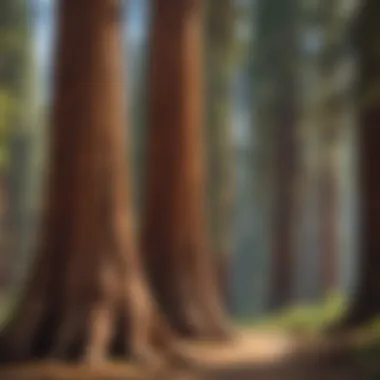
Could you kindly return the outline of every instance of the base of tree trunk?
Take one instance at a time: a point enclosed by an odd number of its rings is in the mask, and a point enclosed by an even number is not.
[[[73,362],[84,362],[95,365],[103,362],[111,358],[127,358],[138,364],[155,368],[166,364],[182,367],[187,365],[187,359],[178,347],[176,339],[165,321],[153,307],[144,305],[141,298],[136,302],[125,299],[125,311],[107,306],[107,302],[94,302],[63,310],[56,301],[50,304],[45,302],[41,294],[41,298],[26,298],[16,316],[3,331],[0,336],[0,363],[14,363],[48,359]],[[136,297],[140,294],[136,291]]]
[[[201,276],[196,272],[187,272],[188,268],[184,267],[180,267],[176,269],[176,274],[181,273],[181,278],[189,277],[188,286],[183,285],[180,280],[174,278],[166,279],[170,285],[164,283],[162,273],[157,273],[155,268],[148,272],[149,276],[152,280],[151,286],[155,291],[155,297],[162,308],[163,314],[176,334],[187,339],[214,341],[222,342],[232,340],[235,334],[229,319],[224,311],[223,304],[217,288],[218,283],[212,277],[212,272],[209,277]]]
[[[111,347],[106,348],[99,345],[95,345],[91,344],[87,335],[91,335],[89,328],[90,323],[84,316],[81,321],[69,322],[53,316],[45,316],[40,322],[33,332],[26,332],[27,327],[22,325],[16,326],[12,326],[4,332],[0,339],[0,361],[9,363],[14,362],[21,362],[33,360],[52,359],[67,361],[78,361],[101,362],[110,357],[124,357],[129,356],[150,361],[151,357],[155,353],[155,348],[150,344],[140,348],[138,352],[131,352],[129,346],[126,342],[122,342],[120,335],[124,335],[121,328],[112,342]],[[60,329],[65,329],[66,334],[60,333]]]
[[[176,331],[178,331],[179,335],[184,337],[190,339],[201,341],[226,342],[231,341],[234,337],[234,332],[232,326],[229,322],[225,321],[218,321],[214,319],[208,319],[210,320],[195,317],[193,318],[189,316],[183,320],[176,323]]]
[[[192,303],[188,298],[184,298],[187,305],[184,305],[183,311],[171,308],[164,308],[165,314],[173,329],[178,335],[186,339],[203,341],[226,342],[232,340],[235,334],[232,325],[221,312],[208,310],[206,307],[202,307],[199,303]]]

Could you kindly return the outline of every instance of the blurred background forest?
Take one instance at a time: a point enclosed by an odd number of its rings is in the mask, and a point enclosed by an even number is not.
[[[353,0],[208,0],[205,12],[205,38],[206,108],[205,133],[208,157],[207,204],[214,251],[223,258],[221,276],[230,313],[240,321],[250,321],[279,309],[303,305],[318,305],[331,298],[345,301],[355,287],[358,238],[358,210],[356,168],[354,83],[355,79],[355,55],[350,44],[350,26],[358,3]],[[0,282],[2,294],[13,294],[21,285],[30,261],[38,232],[45,173],[47,164],[46,143],[51,98],[50,83],[56,21],[55,0],[1,0],[0,5],[0,256]],[[127,0],[125,8],[125,40],[130,100],[129,105],[133,128],[133,156],[137,210],[144,201],[143,187],[146,150],[146,75],[150,8],[148,0]]]

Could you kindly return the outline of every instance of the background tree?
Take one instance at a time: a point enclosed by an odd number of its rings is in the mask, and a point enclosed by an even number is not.
[[[9,279],[19,274],[21,265],[30,239],[28,218],[30,218],[30,203],[27,196],[30,183],[28,175],[30,164],[28,153],[31,147],[31,138],[34,119],[34,103],[31,94],[34,75],[34,70],[31,39],[31,21],[28,2],[20,0],[12,1],[5,0],[0,7],[0,46],[2,58],[0,64],[0,104],[2,117],[0,122],[1,144],[0,153],[1,177],[5,223],[3,227],[2,252],[8,262],[4,263]],[[13,259],[10,263],[10,253]]]
[[[149,75],[149,134],[146,206],[143,223],[143,244],[148,273],[157,299],[162,307],[172,326],[177,330],[194,336],[207,337],[224,336],[226,331],[225,317],[222,308],[214,265],[214,256],[209,244],[207,227],[205,221],[205,195],[203,135],[203,122],[202,35],[202,0],[166,1],[155,0],[152,4],[151,49]]]
[[[334,2],[318,2],[304,3],[302,9],[301,63],[300,68],[301,100],[300,136],[302,140],[301,159],[300,206],[299,233],[300,243],[299,248],[297,293],[303,300],[310,301],[324,296],[330,291],[339,289],[339,249],[340,242],[339,219],[340,211],[339,206],[340,188],[339,162],[341,158],[342,136],[340,132],[342,128],[342,113],[346,88],[337,82],[337,70],[341,68],[342,58],[342,19],[338,1]]]
[[[341,70],[341,61],[343,45],[341,40],[344,35],[342,31],[341,14],[338,1],[321,4],[321,16],[324,27],[324,42],[319,63],[321,92],[322,97],[319,110],[320,120],[320,138],[323,153],[321,159],[321,177],[320,184],[322,219],[322,243],[323,247],[322,262],[322,278],[324,293],[339,289],[339,232],[338,228],[339,206],[339,187],[340,183],[339,170],[339,145],[342,140],[340,136],[342,131],[342,113],[344,101],[342,94],[342,85],[337,82],[337,70]]]
[[[353,144],[353,129],[355,108],[352,99],[352,84],[355,77],[352,52],[349,48],[346,38],[355,2],[338,1],[302,2],[300,44],[301,50],[299,75],[301,112],[299,121],[301,154],[300,159],[300,197],[297,259],[296,288],[298,299],[304,302],[311,302],[337,291],[347,293],[352,282],[353,266],[353,253],[355,249],[355,232],[353,228],[355,201],[354,194],[355,172],[353,162],[354,153]]]
[[[319,116],[322,111],[319,103],[320,95],[320,87],[319,63],[323,38],[323,25],[321,25],[320,2],[302,2],[301,6],[299,35],[300,49],[299,80],[300,111],[299,120],[300,165],[299,172],[300,178],[298,191],[299,203],[299,213],[297,223],[297,246],[296,253],[297,259],[295,271],[295,292],[298,301],[309,302],[321,298],[321,259],[322,245],[321,236],[320,165],[323,148],[320,139],[320,130],[321,122]]]
[[[131,140],[133,172],[133,180],[134,198],[136,201],[136,216],[139,220],[144,201],[144,183],[146,161],[147,107],[147,68],[148,64],[147,59],[149,48],[148,44],[150,4],[149,0],[137,0],[126,3],[124,15],[127,24],[126,33],[126,56],[127,68],[130,80],[127,84],[130,89],[130,106],[132,126],[132,136]],[[131,30],[127,27],[129,23]]]
[[[269,304],[272,309],[284,306],[292,296],[294,255],[295,247],[296,191],[298,150],[297,141],[297,66],[298,46],[297,42],[298,12],[298,2],[294,0],[273,4],[269,1],[260,1],[256,6],[256,13],[255,54],[256,89],[255,106],[259,111],[256,121],[261,131],[265,130],[261,136],[261,142],[264,150],[262,154],[266,162],[267,176],[265,180],[268,185],[273,186],[271,217],[271,223],[274,231],[270,233],[271,239],[271,264]]]
[[[380,291],[378,271],[380,242],[380,236],[377,230],[380,224],[379,203],[379,181],[377,171],[379,160],[380,124],[380,101],[379,92],[380,64],[378,50],[378,39],[380,8],[380,4],[373,0],[365,0],[361,5],[354,26],[352,38],[357,55],[358,83],[357,89],[358,115],[358,141],[359,153],[360,207],[361,211],[360,226],[359,279],[354,298],[348,312],[341,325],[345,327],[364,324],[378,314],[380,310]]]
[[[237,52],[235,40],[235,8],[232,0],[207,0],[206,5],[206,36],[207,86],[206,102],[207,106],[207,126],[206,130],[208,157],[208,187],[209,191],[208,201],[210,212],[210,220],[212,243],[212,247],[215,251],[217,260],[220,264],[221,281],[227,304],[229,292],[228,281],[230,277],[228,267],[232,266],[230,258],[233,248],[232,243],[232,226],[234,183],[234,147],[232,131],[233,105],[234,101],[233,96],[234,75],[236,71]]]

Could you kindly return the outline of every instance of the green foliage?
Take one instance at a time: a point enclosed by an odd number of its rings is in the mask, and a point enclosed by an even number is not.
[[[380,317],[379,317],[357,332],[358,338],[358,342],[352,349],[350,353],[351,361],[358,367],[366,370],[366,374],[365,379],[372,380],[378,380],[380,377],[379,357],[380,353]]]
[[[25,111],[28,100],[28,78],[31,74],[29,69],[31,54],[30,34],[28,11],[28,2],[25,0],[4,0],[0,2],[0,171],[3,171],[8,165],[10,153],[8,143],[11,132],[23,127],[25,119]]]
[[[16,112],[17,102],[10,92],[5,89],[0,89],[0,168],[3,168],[7,166],[9,157],[9,153],[7,149],[7,139],[9,135],[12,123],[14,119]]]
[[[300,306],[292,308],[283,312],[278,315],[275,315],[253,324],[255,327],[267,329],[282,330],[295,333],[315,333],[321,330],[335,321],[344,313],[346,306],[346,301],[340,294],[332,294],[319,304],[311,306]]]
[[[14,303],[13,297],[6,293],[0,293],[0,327],[3,326],[6,321],[11,317],[10,312],[13,308],[14,307],[13,303]]]

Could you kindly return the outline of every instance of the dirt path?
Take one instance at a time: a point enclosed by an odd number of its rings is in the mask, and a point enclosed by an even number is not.
[[[233,342],[227,345],[213,344],[184,344],[183,348],[189,357],[190,363],[190,370],[178,372],[170,370],[156,375],[123,363],[114,363],[92,370],[83,366],[67,366],[55,363],[34,364],[17,368],[6,368],[0,369],[0,380],[150,380],[154,379],[171,380],[300,380],[376,380],[380,379],[378,368],[363,368],[352,360],[339,347],[348,347],[348,342],[338,341],[335,348],[331,343],[311,341],[301,341],[285,334],[262,332],[255,332],[251,334],[242,334]]]
[[[198,378],[202,380],[296,380],[370,380],[363,376],[363,371],[350,363],[345,355],[341,356],[340,347],[334,347],[332,343],[300,340],[288,335],[272,333],[255,333],[251,335],[243,335],[233,344],[223,347],[208,345],[191,350],[193,362],[198,369]],[[342,342],[344,346],[348,342]]]

